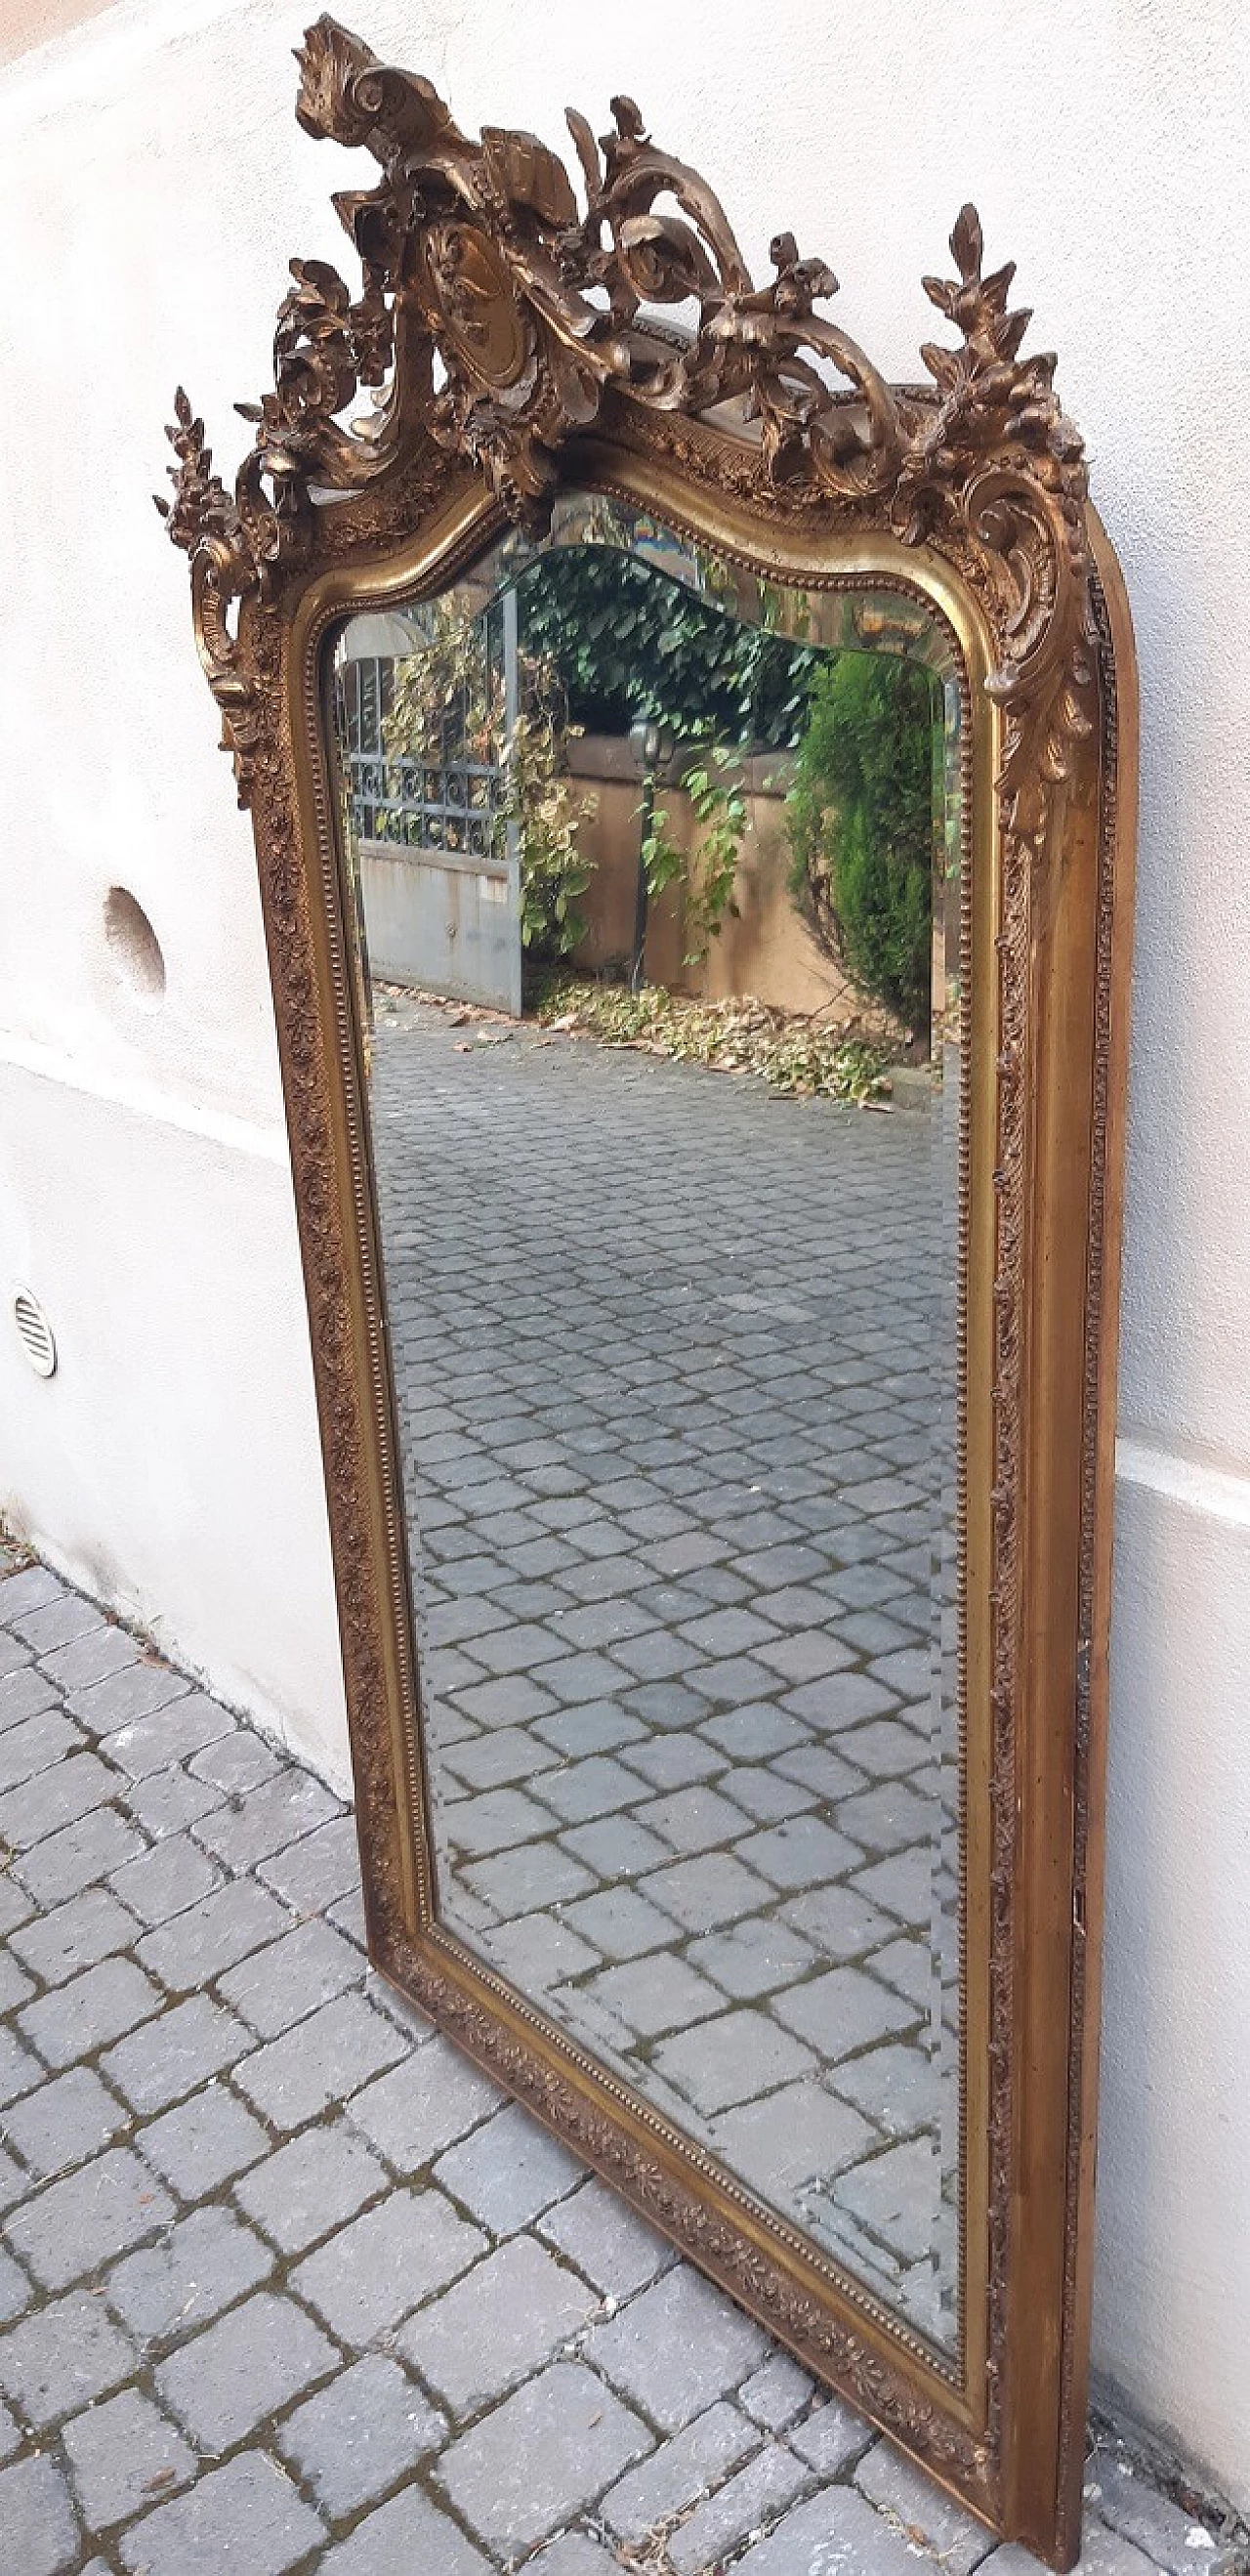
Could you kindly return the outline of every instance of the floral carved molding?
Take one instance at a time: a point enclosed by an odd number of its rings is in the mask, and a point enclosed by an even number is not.
[[[1013,263],[985,274],[980,220],[965,206],[950,237],[957,278],[923,283],[960,342],[923,347],[931,388],[892,388],[851,338],[816,308],[837,291],[834,273],[782,232],[771,242],[772,279],[755,285],[718,197],[696,171],[654,145],[632,100],[614,99],[615,130],[598,145],[584,117],[568,111],[584,187],[584,212],[563,162],[534,135],[494,127],[466,138],[428,80],[382,64],[361,40],[324,15],[300,48],[299,123],[311,136],[369,149],[383,172],[376,187],[333,200],[363,266],[359,297],[328,262],[297,260],[276,322],[274,391],[240,410],[256,433],[231,495],[214,471],[202,424],[180,391],[173,428],[175,501],[160,501],[172,540],[190,555],[196,636],[245,805],[251,798],[258,732],[254,690],[236,630],[240,602],[275,603],[288,580],[318,563],[335,506],[389,486],[423,448],[437,467],[477,467],[512,515],[537,517],[556,480],[561,444],[628,407],[636,427],[739,499],[931,545],[951,559],[979,596],[996,642],[996,666],[987,685],[1003,709],[1005,824],[1030,840],[1043,835],[1050,789],[1066,776],[1073,737],[1089,730],[1092,681],[1083,447],[1054,390],[1054,357],[1019,355],[1030,313],[1008,307]],[[698,308],[696,329],[665,328],[664,308]],[[717,434],[695,445],[684,431],[714,413]],[[364,388],[373,396],[364,420],[344,420]]]

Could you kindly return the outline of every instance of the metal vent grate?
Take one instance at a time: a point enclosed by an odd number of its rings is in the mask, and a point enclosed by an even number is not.
[[[13,1310],[18,1334],[32,1369],[41,1377],[50,1378],[55,1372],[57,1364],[56,1344],[48,1318],[38,1300],[27,1289],[20,1289],[15,1296]]]

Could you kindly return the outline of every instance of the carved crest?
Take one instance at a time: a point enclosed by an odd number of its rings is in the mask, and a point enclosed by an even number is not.
[[[990,687],[1004,709],[1007,825],[1040,835],[1050,788],[1065,776],[1070,742],[1089,727],[1088,597],[1083,446],[1055,396],[1053,356],[1020,357],[1029,312],[1009,309],[1012,263],[985,276],[980,220],[966,205],[950,238],[958,278],[924,285],[960,340],[922,349],[934,392],[892,389],[849,335],[816,309],[837,291],[834,273],[782,232],[771,242],[772,279],[756,286],[718,198],[698,173],[654,144],[632,99],[613,99],[614,131],[597,144],[585,117],[568,111],[584,189],[584,211],[564,165],[536,136],[494,127],[468,139],[428,80],[382,65],[361,40],[323,15],[300,48],[299,123],[309,135],[369,149],[383,172],[376,187],[333,200],[363,266],[358,298],[329,263],[297,260],[277,319],[274,391],[238,408],[256,431],[232,500],[211,468],[202,425],[179,393],[169,534],[191,556],[197,638],[246,804],[254,766],[255,728],[228,611],[316,555],[318,523],[338,500],[380,483],[424,441],[478,467],[513,514],[536,513],[555,479],[561,442],[592,425],[610,400],[674,425],[715,414],[734,470],[792,509],[833,513],[841,525],[882,527],[950,554],[981,596],[1000,650]],[[683,336],[663,324],[664,309],[695,307],[698,325]],[[345,420],[363,387],[375,397],[363,420]]]

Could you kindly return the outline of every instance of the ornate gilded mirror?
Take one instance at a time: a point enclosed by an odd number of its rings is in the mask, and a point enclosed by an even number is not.
[[[1090,2286],[1115,1307],[1136,723],[1131,627],[1115,560],[1089,504],[1082,449],[966,207],[950,239],[956,279],[924,283],[954,335],[922,350],[928,384],[895,389],[818,309],[836,280],[781,234],[759,288],[709,187],[655,146],[626,98],[603,145],[570,113],[585,203],[544,143],[500,128],[466,139],[435,92],[323,17],[301,50],[300,125],[376,156],[381,184],[334,200],[364,268],[359,296],[327,264],[294,262],[252,450],[230,495],[180,394],[170,535],[190,556],[197,641],[256,834],[317,1374],[372,1956],[379,1967],[819,2373],[994,2525],[1065,2568],[1078,2549]]]

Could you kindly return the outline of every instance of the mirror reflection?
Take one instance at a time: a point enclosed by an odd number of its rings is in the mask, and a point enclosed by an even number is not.
[[[959,692],[943,635],[918,596],[779,588],[602,499],[565,499],[542,546],[513,536],[443,596],[353,618],[336,643],[331,677],[409,1537],[441,1917],[479,1957],[891,2309],[946,2349],[959,2339],[959,1836],[957,1563]]]

